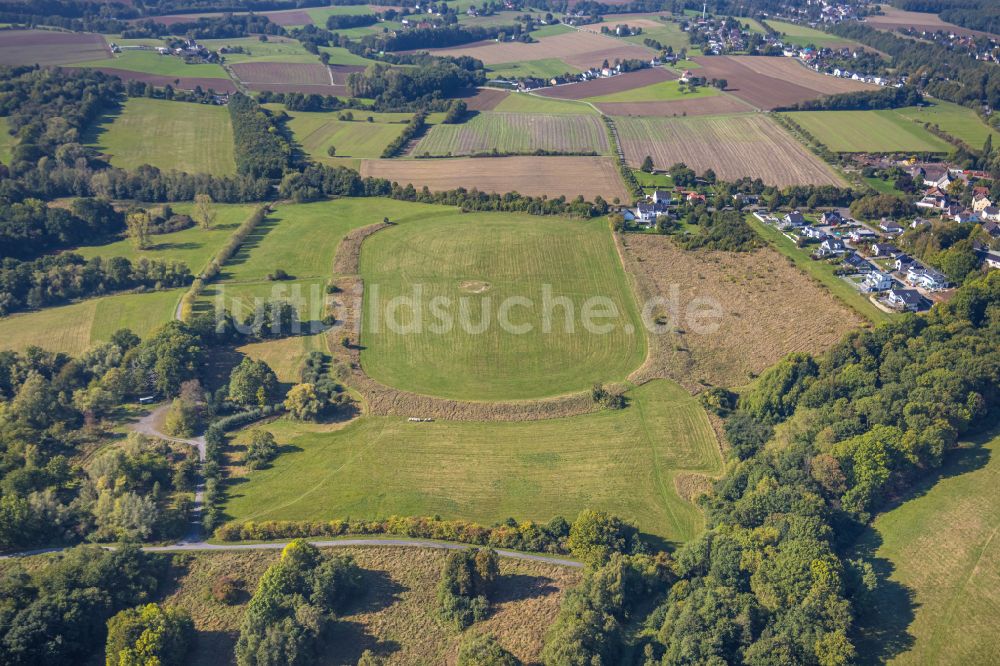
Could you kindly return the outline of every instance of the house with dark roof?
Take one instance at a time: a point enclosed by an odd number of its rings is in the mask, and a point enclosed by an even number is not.
[[[934,269],[916,264],[907,271],[906,278],[909,284],[931,290],[938,290],[947,288],[950,284],[945,276]]]
[[[887,293],[886,298],[886,302],[891,306],[900,310],[914,312],[926,309],[927,305],[927,300],[920,293],[915,290],[909,289],[890,289]]]
[[[901,252],[894,246],[890,244],[880,243],[873,243],[871,247],[871,252],[874,256],[881,257],[893,257]]]
[[[827,237],[820,245],[819,249],[817,251],[817,255],[822,256],[830,256],[845,254],[847,250],[842,240],[831,237]]]

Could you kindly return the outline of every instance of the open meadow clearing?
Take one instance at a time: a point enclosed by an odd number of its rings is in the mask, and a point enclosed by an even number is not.
[[[207,173],[215,175],[235,174],[232,130],[228,111],[226,107],[141,98],[128,98],[120,114],[106,116],[88,131],[85,141],[101,152],[110,154],[112,164],[125,169],[134,169],[144,163],[165,170],[175,169],[192,173]]]
[[[621,117],[615,119],[622,149],[629,164],[637,168],[647,155],[662,169],[681,161],[699,173],[712,168],[721,180],[736,180],[742,177],[761,178],[765,183],[782,187],[805,184],[843,185],[833,171],[768,117],[758,114],[683,118],[653,118]]]
[[[81,62],[94,61],[110,62],[111,54],[110,49],[101,35],[92,33],[77,33],[48,30],[1,30],[0,35],[0,65],[62,65]]]
[[[718,96],[722,94],[717,88],[708,86],[700,86],[692,91],[678,81],[670,80],[628,90],[584,98],[591,103],[610,102],[662,102],[700,99]]]
[[[108,341],[113,333],[122,328],[128,328],[138,335],[143,336],[172,319],[184,289],[134,294],[123,294],[89,299],[66,305],[46,308],[36,312],[19,313],[0,318],[0,338],[5,349],[22,350],[30,346],[37,346],[50,351],[58,351],[78,355],[98,344]]]
[[[468,519],[487,525],[510,517],[546,521],[559,514],[573,519],[583,508],[606,510],[636,523],[645,532],[676,542],[688,540],[703,528],[701,511],[680,496],[674,483],[682,473],[714,475],[721,471],[720,455],[709,420],[697,400],[673,382],[655,380],[629,392],[629,407],[573,417],[516,423],[454,422],[410,423],[399,417],[362,416],[347,424],[317,425],[283,419],[268,425],[280,444],[291,448],[268,469],[253,472],[230,489],[225,511],[233,520],[319,520],[346,517],[371,518],[395,515],[440,515],[446,519]],[[245,432],[236,441],[245,442]]]
[[[187,265],[193,274],[197,274],[227,241],[235,230],[256,208],[252,204],[212,204],[216,219],[211,229],[204,229],[197,225],[177,232],[152,235],[148,249],[138,250],[132,240],[125,238],[111,243],[74,248],[70,251],[89,259],[95,257],[124,257],[132,261],[142,258],[181,262]],[[194,206],[191,202],[167,204],[175,214],[192,215]],[[152,205],[147,208],[156,211],[160,206]]]
[[[839,49],[845,47],[858,47],[855,42],[803,25],[768,19],[767,24],[774,30],[782,34],[783,41],[803,47],[811,45],[821,48]]]
[[[190,78],[204,79],[215,78],[229,82],[228,76],[221,65],[207,63],[187,64],[182,58],[171,55],[161,55],[155,51],[147,50],[125,50],[108,60],[98,60],[74,63],[73,67],[89,67],[119,70],[185,79]]]
[[[902,504],[878,517],[859,543],[859,551],[871,555],[889,579],[876,590],[870,612],[861,617],[862,638],[858,650],[877,658],[888,658],[891,664],[993,664],[1000,653],[1000,637],[996,630],[996,619],[1000,614],[1000,539],[1000,497],[995,490],[1000,482],[1000,438],[993,434],[950,454],[941,472],[913,489]]]
[[[410,154],[416,156],[447,156],[472,155],[496,151],[502,154],[529,154],[539,151],[570,154],[590,153],[607,154],[610,150],[606,128],[600,118],[594,115],[553,115],[483,112],[460,124],[441,124],[434,127],[418,142]]]
[[[623,185],[617,166],[611,158],[602,157],[552,156],[512,156],[514,157],[466,158],[424,160],[363,160],[360,169],[362,176],[384,178],[402,185],[412,184],[418,188],[426,186],[433,191],[443,191],[463,187],[489,193],[517,192],[523,195],[538,196],[565,196],[571,198],[581,195],[590,200],[598,194],[609,201],[629,199],[629,193]]]
[[[954,151],[953,146],[925,129],[919,124],[902,117],[893,110],[871,111],[824,111],[787,113],[789,117],[834,152],[927,152],[950,153]]]
[[[755,56],[712,56],[695,58],[699,66],[698,75],[708,78],[726,79],[728,83],[726,91],[761,109],[770,109],[787,106],[828,95],[863,90],[873,90],[878,87],[851,80],[820,74],[790,58]]]
[[[637,310],[605,221],[600,219],[586,221],[515,214],[476,213],[432,219],[380,231],[366,240],[361,252],[361,271],[365,284],[361,363],[367,373],[381,383],[417,393],[469,400],[509,400],[545,397],[589,389],[594,383],[621,380],[643,361],[646,343]],[[598,297],[614,311],[600,319],[600,327],[587,327],[581,319],[585,301]],[[415,308],[394,309],[393,303],[402,297],[416,300]],[[434,314],[435,303],[442,303],[453,325]],[[572,312],[550,310],[556,301],[567,304]],[[519,303],[504,314],[499,309],[504,302]]]
[[[329,664],[355,664],[365,649],[373,649],[388,666],[423,663],[454,663],[463,632],[437,619],[437,585],[446,557],[445,550],[368,546],[327,548],[324,553],[351,556],[362,570],[362,593],[338,613],[338,621],[332,624],[321,662]],[[236,579],[244,590],[254,590],[267,567],[278,560],[280,550],[227,553],[198,553],[176,567],[178,582],[165,601],[190,612],[197,633],[184,663],[194,666],[215,666],[231,663],[249,595],[233,604],[218,603],[211,596],[212,587],[223,575]],[[553,621],[566,589],[580,582],[580,570],[543,563],[501,558],[499,562],[500,583],[489,617],[477,625],[477,630],[493,634],[503,646],[526,663],[537,663],[546,631]]]
[[[946,133],[964,142],[970,147],[977,150],[982,149],[988,136],[993,136],[993,145],[1000,145],[1000,132],[990,127],[970,108],[944,101],[927,99],[929,106],[917,107],[906,107],[897,109],[893,112],[907,119],[921,123],[929,123],[937,126]]]
[[[534,77],[544,79],[579,73],[581,69],[571,66],[557,58],[543,58],[536,60],[529,60],[506,63],[499,63],[490,65],[488,70],[490,79],[510,79],[522,77]]]
[[[433,55],[457,57],[467,55],[481,60],[487,65],[557,58],[571,66],[581,69],[600,66],[603,60],[628,59],[632,58],[647,59],[655,54],[652,50],[606,36],[585,31],[575,30],[571,32],[545,37],[533,43],[484,41],[461,46],[428,50]]]
[[[318,63],[318,56],[307,52],[299,41],[289,38],[273,35],[268,37],[267,41],[262,41],[256,37],[212,39],[199,40],[200,44],[211,50],[216,51],[225,47],[229,52],[225,53],[225,63],[230,64],[236,64],[256,61],[265,62]],[[235,48],[240,48],[244,52],[231,52]]]
[[[333,166],[344,163],[346,159],[375,158],[380,157],[385,148],[400,135],[412,115],[408,113],[379,113],[359,111],[354,112],[354,120],[339,120],[339,115],[335,113],[293,111],[288,113],[287,127],[292,131],[295,140],[313,160]],[[331,147],[335,149],[335,157],[328,154]],[[367,117],[372,117],[373,122],[368,122]]]

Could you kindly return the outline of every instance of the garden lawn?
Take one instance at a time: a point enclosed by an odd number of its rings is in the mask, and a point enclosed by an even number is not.
[[[108,341],[113,333],[126,327],[142,337],[172,319],[177,305],[184,290],[165,291],[116,295],[89,299],[66,305],[46,308],[36,312],[24,312],[0,318],[0,343],[3,349],[22,350],[30,346],[37,346],[47,350],[78,355],[99,344]]]
[[[100,152],[110,154],[112,165],[130,170],[147,163],[166,171],[173,169],[190,173],[204,173],[218,176],[235,174],[235,166],[232,129],[227,107],[143,98],[128,98],[120,115],[105,116],[85,133],[84,140]]]
[[[497,105],[494,111],[507,113],[570,114],[597,114],[598,112],[594,107],[584,102],[573,100],[554,99],[526,93],[512,93]]]
[[[478,213],[445,216],[380,231],[366,240],[361,252],[361,269],[365,284],[361,360],[366,371],[380,382],[413,392],[469,400],[510,400],[536,398],[586,390],[595,383],[622,380],[645,359],[645,340],[632,295],[605,219],[579,220],[518,214]],[[584,303],[596,296],[616,313],[599,320],[600,328],[583,324]],[[415,307],[394,306],[398,299],[410,299]],[[438,316],[438,305],[447,316]]]
[[[896,109],[895,113],[908,119],[922,123],[936,124],[942,131],[964,142],[972,148],[978,150],[982,149],[988,136],[992,135],[994,146],[1000,146],[1000,132],[989,127],[972,109],[945,101],[933,100],[929,106],[923,107],[908,107]]]
[[[73,64],[68,66],[77,67],[111,68],[155,75],[182,78],[216,78],[228,81],[229,78],[221,65],[204,63],[192,64],[186,64],[180,57],[169,55],[159,55],[156,51],[134,50],[126,50],[111,59],[104,59]]]
[[[595,103],[606,102],[647,102],[685,100],[717,96],[722,93],[716,88],[708,86],[699,86],[691,93],[686,85],[682,89],[682,85],[678,80],[661,82],[650,85],[610,94],[587,98],[586,101]]]
[[[931,152],[950,153],[955,149],[952,145],[929,132],[918,124],[901,117],[891,110],[872,111],[817,111],[788,113],[788,116],[834,152]]]
[[[216,213],[216,221],[212,228],[207,230],[197,226],[173,233],[151,236],[151,247],[145,250],[137,250],[131,240],[126,238],[109,244],[75,248],[71,251],[88,259],[94,257],[125,257],[132,261],[142,258],[184,262],[197,275],[215,254],[227,241],[235,229],[254,212],[255,206],[239,204],[212,204],[213,209]],[[192,215],[194,206],[189,201],[184,203],[168,204],[175,213]],[[150,205],[150,210],[156,210],[160,205]]]
[[[521,77],[535,77],[545,79],[561,76],[568,73],[572,74],[579,73],[579,69],[569,65],[557,58],[540,59],[497,64],[488,66],[490,78],[510,79]]]
[[[610,410],[582,416],[529,422],[439,422],[414,424],[401,417],[361,417],[345,425],[317,425],[280,419],[266,427],[288,451],[280,455],[269,469],[251,472],[247,480],[230,488],[225,513],[233,520],[376,518],[392,515],[440,515],[446,519],[468,519],[488,525],[511,517],[546,521],[559,514],[571,520],[584,508],[605,510],[637,523],[643,531],[677,542],[689,539],[702,530],[703,520],[698,508],[679,497],[674,483],[680,471],[714,475],[721,470],[719,452],[711,426],[699,402],[679,386],[665,380],[655,380],[629,392],[630,404],[625,410]],[[245,442],[245,432],[236,441]]]
[[[890,573],[890,582],[881,582],[871,601],[865,603],[870,612],[859,618],[863,630],[858,652],[875,658],[888,657],[891,664],[994,664],[1000,651],[1000,635],[996,630],[996,618],[1000,616],[1000,522],[1000,497],[995,490],[1000,482],[1000,437],[986,438],[984,443],[970,444],[950,454],[941,474],[914,488],[911,499],[877,518],[860,545],[861,550],[872,553],[879,568]]]

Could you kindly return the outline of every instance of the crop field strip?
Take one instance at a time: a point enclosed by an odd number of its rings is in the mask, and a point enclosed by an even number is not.
[[[634,45],[606,36],[579,30],[543,38],[534,43],[485,41],[461,46],[428,50],[433,55],[458,57],[466,55],[482,60],[485,65],[555,58],[580,69],[600,66],[603,60],[626,59],[632,58],[647,59],[655,55],[651,49]]]
[[[143,164],[150,164],[164,170],[175,169],[192,173],[209,173],[215,175],[235,174],[235,166],[232,127],[226,107],[141,98],[129,98],[119,116],[106,117],[88,131],[85,140],[100,151],[111,155],[112,164],[125,169],[133,169]]]
[[[652,67],[615,76],[568,84],[543,89],[537,93],[541,96],[557,99],[570,99],[577,100],[596,97],[630,90],[666,81],[676,80],[677,75],[670,70],[660,67]]]
[[[621,102],[603,102],[594,104],[603,114],[614,116],[658,116],[663,117],[682,116],[722,115],[749,112],[755,110],[750,104],[732,95],[723,93],[719,95],[669,101]]]
[[[380,157],[384,149],[401,134],[412,113],[373,113],[357,112],[353,121],[339,120],[337,113],[307,112],[288,112],[290,118],[287,125],[296,140],[313,160],[331,165],[344,164],[346,159],[371,158]],[[328,152],[332,146],[337,154],[331,157]],[[375,122],[367,122],[367,116],[371,116]],[[276,104],[275,109],[284,108]]]
[[[129,80],[141,81],[162,87],[170,84],[173,88],[192,90],[199,86],[204,90],[213,90],[219,93],[236,92],[237,88],[221,66],[216,64],[196,64],[188,65],[179,59],[171,56],[161,56],[155,52],[149,51],[128,50],[118,54],[113,58],[70,63],[71,67],[88,67]]]
[[[874,86],[836,77],[819,74],[788,58],[756,56],[713,56],[694,58],[699,67],[697,75],[709,78],[726,79],[728,83],[726,91],[758,108],[769,109],[786,106],[813,99],[826,95],[863,90],[873,90]]]
[[[628,90],[586,98],[586,101],[593,103],[636,102],[661,102],[704,99],[718,96],[722,94],[717,88],[709,86],[702,86],[692,90],[684,87],[677,81],[669,80]]]
[[[569,114],[573,115],[598,113],[594,107],[583,101],[556,99],[542,96],[534,93],[515,92],[510,94],[493,109],[498,112],[513,113],[546,114]]]
[[[361,252],[361,274],[365,281],[364,320],[362,326],[362,367],[376,381],[414,393],[469,400],[511,400],[547,397],[586,390],[595,383],[622,380],[644,359],[645,340],[634,302],[606,225],[600,220],[583,222],[562,218],[541,218],[524,214],[485,214],[451,215],[383,230],[366,239]],[[466,300],[470,322],[487,322],[483,332],[460,325],[459,312],[453,311],[454,325],[444,332],[409,332],[409,310],[399,316],[400,329],[394,329],[384,308],[393,299],[411,297],[413,284],[421,288],[420,306],[427,311],[425,326],[431,324],[430,302],[439,296],[457,305]],[[608,329],[598,334],[577,321],[566,331],[562,311],[546,333],[542,315],[543,290],[550,289],[550,298],[569,301],[577,319],[587,298],[598,297],[612,304],[618,315],[601,321]],[[506,331],[497,319],[499,305],[509,298],[529,298],[534,305],[522,307],[510,320],[530,325],[530,331]]]
[[[893,110],[872,111],[834,111],[794,112],[786,115],[834,152],[927,152],[952,153],[955,147],[926,130],[919,124],[900,116]]]
[[[462,518],[489,524],[509,516],[546,521],[556,515],[575,516],[583,507],[608,511],[634,521],[645,531],[679,543],[692,537],[702,528],[703,519],[698,509],[678,495],[674,480],[680,472],[715,475],[722,469],[715,437],[701,404],[676,384],[657,379],[630,392],[631,407],[574,417],[515,423],[447,422],[413,424],[400,417],[363,416],[346,425],[325,426],[282,420],[269,427],[279,440],[295,449],[277,459],[270,469],[254,472],[230,491],[225,510],[234,520],[321,520],[347,516],[364,518],[394,515],[440,515],[445,518]]]
[[[81,62],[104,60],[111,61],[111,51],[102,35],[91,33],[75,33],[50,30],[2,30],[0,34],[0,65],[62,65]]]
[[[557,153],[590,153],[607,154],[610,150],[605,125],[596,115],[550,115],[484,112],[476,115],[464,123],[434,126],[417,144],[410,154],[417,156],[469,155],[490,152],[531,154],[539,150]]]
[[[546,156],[513,156],[507,157],[438,159],[428,160],[363,160],[360,167],[362,176],[384,178],[402,185],[412,184],[418,188],[426,186],[433,191],[443,191],[463,187],[489,193],[517,192],[523,195],[538,196],[564,196],[571,198],[581,195],[590,200],[597,194],[610,201],[617,197],[624,200],[630,197],[622,182],[616,163],[610,157]]]
[[[648,118],[620,117],[615,120],[622,149],[630,166],[638,167],[648,154],[656,164],[665,167],[681,161],[699,173],[711,167],[721,179],[733,181],[746,176],[762,179],[765,183],[781,187],[809,184],[842,186],[843,182],[829,167],[808,151],[771,119],[758,113],[726,116],[707,116],[687,118]]]

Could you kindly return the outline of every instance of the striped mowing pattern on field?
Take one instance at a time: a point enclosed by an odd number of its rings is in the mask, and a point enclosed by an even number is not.
[[[648,154],[656,165],[663,168],[682,162],[699,173],[712,168],[721,179],[734,181],[743,177],[760,178],[764,183],[781,187],[804,184],[843,185],[842,181],[829,168],[768,117],[757,114],[670,118],[620,117],[615,119],[621,146],[629,165],[638,166]]]
[[[467,155],[495,151],[502,153],[532,153],[539,150],[567,153],[609,153],[606,129],[600,119],[595,116],[542,115],[509,113],[483,112],[460,124],[436,126],[419,142],[412,153],[418,156],[428,154],[436,156],[453,155]]]

